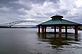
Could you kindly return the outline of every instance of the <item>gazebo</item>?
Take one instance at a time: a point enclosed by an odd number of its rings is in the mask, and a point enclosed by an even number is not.
[[[78,26],[81,26],[81,24],[74,22],[63,19],[63,16],[57,15],[51,17],[52,19],[42,23],[36,26],[38,26],[38,33],[45,33],[46,35],[46,31],[47,27],[53,27],[54,29],[54,34],[56,37],[56,30],[58,27],[59,31],[59,37],[63,36],[62,35],[62,28],[65,28],[65,37],[67,40],[67,31],[68,27],[72,27],[71,26],[74,28],[75,32],[75,40],[79,39],[78,38]]]

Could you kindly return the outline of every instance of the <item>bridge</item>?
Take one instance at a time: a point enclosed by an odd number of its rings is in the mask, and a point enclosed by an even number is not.
[[[15,21],[8,23],[5,24],[10,26],[8,27],[11,27],[17,24],[29,22],[33,23],[37,23],[37,24],[41,22],[42,21],[35,21],[29,20],[31,21],[27,20],[21,20],[19,21]]]

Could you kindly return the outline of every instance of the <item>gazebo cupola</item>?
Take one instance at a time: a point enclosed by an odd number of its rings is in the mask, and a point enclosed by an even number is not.
[[[63,17],[64,16],[56,15],[51,17],[52,19],[53,20],[62,19]]]

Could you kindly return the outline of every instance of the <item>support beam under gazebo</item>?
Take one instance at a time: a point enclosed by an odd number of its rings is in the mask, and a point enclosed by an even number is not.
[[[62,31],[62,27],[60,25],[59,27],[59,37],[61,37]]]
[[[42,33],[44,33],[44,26],[42,26]]]
[[[54,26],[54,35],[56,39],[56,26]]]
[[[46,35],[46,25],[44,28],[44,32]]]
[[[40,33],[40,26],[38,26],[38,33]]]
[[[67,26],[65,26],[65,37],[67,40]]]
[[[75,40],[78,40],[78,26],[75,26]]]

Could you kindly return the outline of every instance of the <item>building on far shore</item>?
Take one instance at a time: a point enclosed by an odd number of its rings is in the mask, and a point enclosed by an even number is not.
[[[63,16],[57,15],[51,17],[52,19],[42,23],[36,26],[38,26],[38,33],[41,33],[46,34],[47,30],[46,32],[47,27],[53,27],[54,29],[54,34],[56,37],[56,30],[58,27],[59,31],[59,35],[61,38],[62,34],[62,28],[65,28],[65,37],[67,40],[67,31],[68,27],[72,27],[74,28],[75,32],[75,40],[79,39],[78,38],[78,27],[82,25],[82,24],[81,24],[74,22],[63,19]],[[68,28],[70,29],[72,28]],[[40,32],[40,30],[41,30],[41,31]]]

